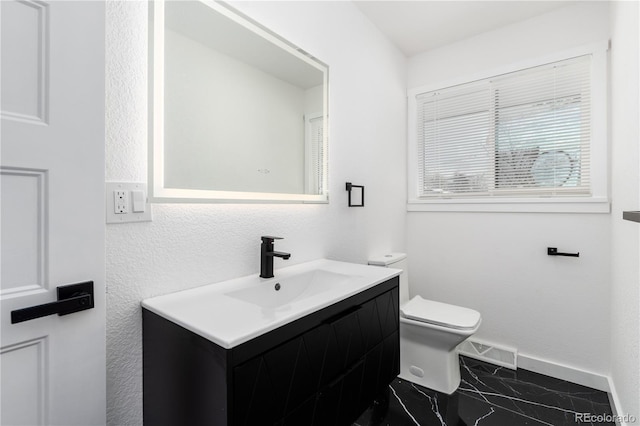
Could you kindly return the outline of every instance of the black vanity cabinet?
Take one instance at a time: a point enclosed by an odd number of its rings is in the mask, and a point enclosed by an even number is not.
[[[307,426],[351,425],[376,397],[388,390],[387,386],[399,373],[399,321],[398,278],[396,277],[231,349],[225,349],[143,308],[143,400],[145,425],[284,425]]]

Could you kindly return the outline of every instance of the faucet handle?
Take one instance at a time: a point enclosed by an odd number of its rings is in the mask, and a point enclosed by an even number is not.
[[[261,238],[263,242],[267,243],[271,243],[275,240],[279,240],[284,238],[280,237],[270,236],[262,236]]]

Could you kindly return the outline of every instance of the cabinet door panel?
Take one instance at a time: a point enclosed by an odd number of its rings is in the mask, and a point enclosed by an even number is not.
[[[359,403],[362,386],[362,381],[364,369],[364,359],[363,359],[346,373],[343,380],[337,424],[340,425],[349,425],[358,418],[362,410],[359,410]]]
[[[391,382],[399,373],[399,333],[396,331],[384,340],[382,346],[382,353],[380,366],[379,379],[377,389]]]
[[[302,338],[296,339],[297,349],[297,356],[293,363],[288,364],[289,369],[293,369],[293,373],[288,390],[286,403],[285,412],[290,412],[296,408],[317,391],[317,379],[308,357],[307,351]],[[286,360],[278,360],[283,366],[286,365]]]
[[[318,393],[318,396],[315,409],[313,426],[321,426],[336,425],[341,392],[342,388],[342,377],[327,386]]]
[[[313,420],[314,410],[316,403],[316,396],[315,394],[304,402],[298,407],[294,410],[287,414],[287,415],[281,423],[284,426],[298,426],[313,425]]]
[[[278,419],[284,416],[286,404],[295,372],[296,361],[298,356],[301,339],[293,339],[267,352],[263,356],[269,378],[272,385],[271,393],[273,393],[276,401],[274,409]]]
[[[258,357],[234,369],[234,425],[241,425],[251,426],[259,424],[273,424],[279,417],[277,399],[264,361],[262,357]]]
[[[389,292],[391,294],[392,300],[392,306],[395,312],[394,314],[394,318],[395,328],[399,327],[399,313],[400,315],[399,308],[399,288],[395,288]]]
[[[341,370],[348,368],[364,355],[365,346],[358,315],[359,310],[339,319],[331,324],[338,344],[338,356],[341,361]]]
[[[335,333],[330,324],[324,324],[304,334],[303,338],[312,368],[317,378],[315,382],[317,389],[324,387],[341,373],[343,368]]]
[[[366,351],[370,350],[382,341],[382,331],[376,300],[375,298],[364,304],[362,306],[358,313],[359,320],[361,327],[365,350]]]
[[[364,361],[364,370],[362,384],[362,391],[360,395],[360,401],[358,405],[361,411],[364,411],[374,399],[379,389],[380,366],[382,358],[382,350],[383,344],[380,343],[370,351],[367,354]]]
[[[377,297],[376,300],[383,336],[386,337],[398,329],[398,306],[397,308],[398,299],[393,297],[392,296],[393,291],[389,291]]]
[[[310,330],[304,333],[302,337],[313,371],[319,380],[322,370],[322,364],[325,356],[327,341],[330,330],[328,326],[324,325]]]

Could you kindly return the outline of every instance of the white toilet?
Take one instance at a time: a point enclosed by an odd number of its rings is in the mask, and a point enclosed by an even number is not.
[[[423,299],[418,295],[409,300],[407,265],[407,256],[403,253],[392,253],[370,259],[368,264],[379,266],[390,267],[403,270],[399,283],[400,300],[400,378],[443,393],[452,394],[460,385],[460,369],[456,347],[467,338],[474,334],[479,328],[481,321],[480,313],[471,309]]]

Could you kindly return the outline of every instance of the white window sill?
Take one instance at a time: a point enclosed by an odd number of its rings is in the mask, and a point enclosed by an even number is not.
[[[412,212],[512,212],[535,213],[610,213],[610,201],[605,197],[591,197],[589,198],[564,198],[544,199],[540,198],[500,199],[412,199],[407,202],[407,211]]]

